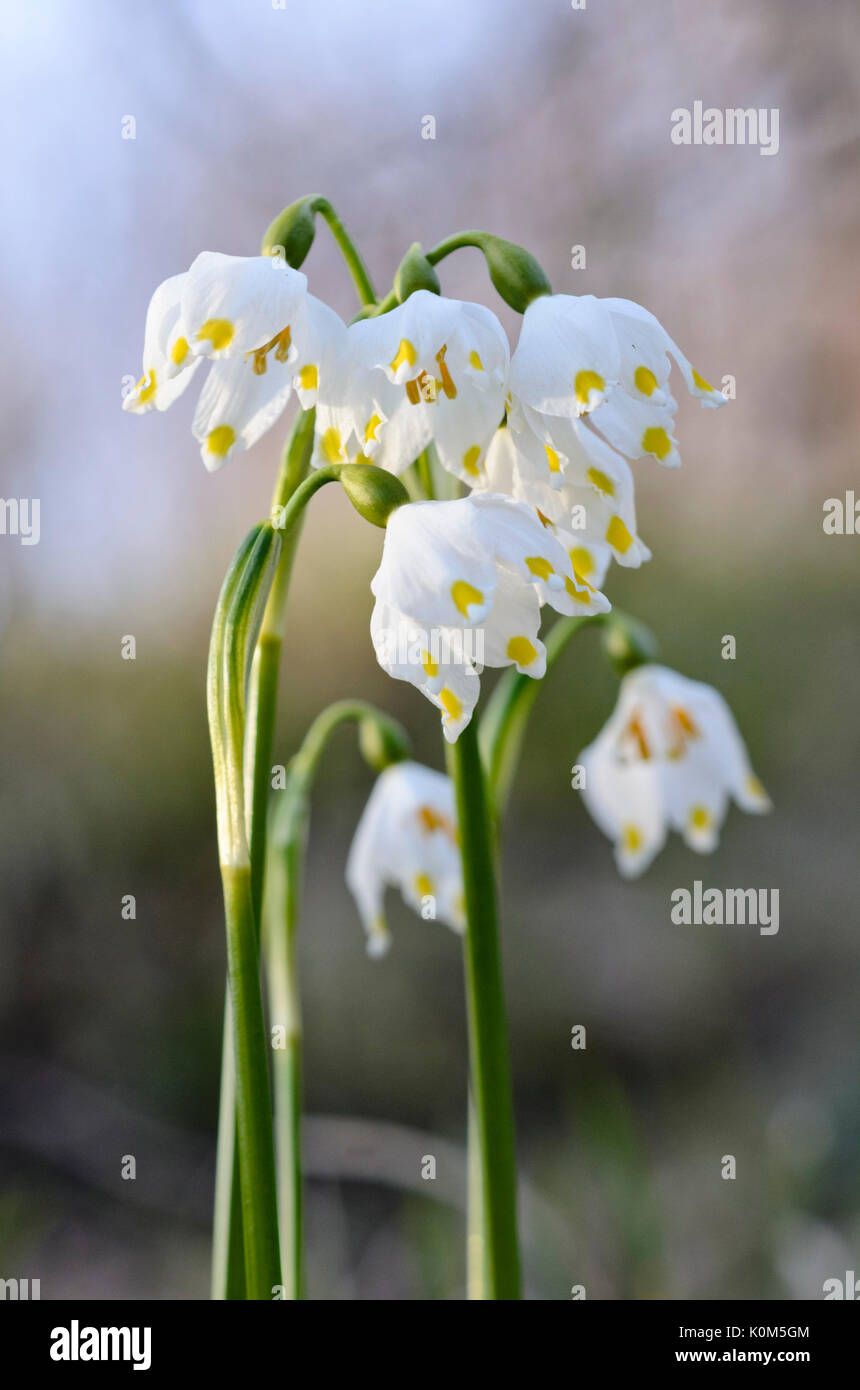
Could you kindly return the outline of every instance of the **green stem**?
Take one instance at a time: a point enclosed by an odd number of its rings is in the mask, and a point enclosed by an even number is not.
[[[228,970],[231,984],[232,1037],[236,1071],[238,1151],[240,1172],[247,1297],[254,1300],[270,1300],[281,1281],[272,1122],[266,1042],[259,974],[259,961],[249,866],[221,865],[227,927]]]
[[[350,271],[360,299],[363,305],[376,305],[376,295],[368,272],[356,247],[331,203],[322,196],[313,200],[313,210],[323,216],[327,223]]]
[[[448,749],[449,769],[455,785],[461,841],[467,927],[464,936],[464,944],[471,1083],[475,1109],[475,1130],[479,1141],[486,1265],[486,1298],[493,1299],[520,1299],[520,1275],[516,1217],[516,1171],[508,1037],[497,917],[492,835],[486,781],[478,746],[476,725],[473,720]]]
[[[225,994],[219,1115],[216,1160],[211,1296],[213,1300],[244,1300],[246,1295],[245,1273],[236,1120],[236,1092],[229,982]]]

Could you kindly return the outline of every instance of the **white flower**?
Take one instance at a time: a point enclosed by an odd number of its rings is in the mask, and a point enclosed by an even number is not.
[[[315,403],[321,373],[339,354],[339,341],[346,328],[333,310],[306,293],[306,277],[277,257],[238,257],[203,251],[187,272],[164,281],[154,292],[147,312],[142,378],[124,401],[124,409],[137,413],[167,409],[185,389],[204,356],[213,362],[198,404],[192,428],[206,466],[211,472],[223,466],[234,452],[250,448],[280,417],[294,388],[304,409]]]
[[[318,401],[316,463],[321,464],[366,459],[399,475],[431,441],[435,443],[441,463],[450,472],[468,483],[477,477],[488,444],[503,415],[509,363],[509,346],[503,329],[493,313],[482,305],[445,298],[420,289],[391,312],[355,322],[347,329],[340,371],[332,375]]]
[[[659,665],[647,664],[634,669],[623,679],[616,709],[599,735],[577,760],[584,770],[583,798],[595,822],[614,843],[618,869],[629,877],[645,870],[664,844],[667,828],[677,830],[692,849],[705,853],[714,850],[731,796],[743,810],[759,813],[769,810],[772,804],[751,768],[747,751],[726,701],[716,690]]]
[[[557,295],[535,298],[524,314],[520,338],[511,363],[510,393],[539,437],[555,449],[559,420],[588,417],[588,425],[599,431],[609,443],[632,460],[650,454],[670,468],[681,464],[673,431],[677,404],[669,392],[670,355],[678,365],[689,392],[710,408],[722,405],[727,398],[699,375],[652,314],[629,300]]]
[[[410,761],[390,765],[379,775],[357,828],[348,857],[345,879],[354,897],[366,931],[368,953],[378,957],[389,947],[389,935],[383,910],[386,887],[398,886],[405,901],[423,916],[440,920],[456,931],[464,931],[462,873],[453,784],[447,776]]]
[[[476,493],[455,501],[409,503],[396,509],[388,520],[381,563],[370,587],[377,600],[370,629],[379,663],[394,677],[412,682],[442,711],[444,736],[453,743],[470,720],[480,689],[477,667],[515,665],[519,671],[540,678],[545,671],[545,649],[538,636],[541,604],[545,601],[560,613],[584,615],[607,611],[610,605],[601,592],[577,579],[567,550],[528,506],[511,498],[492,493]]]
[[[509,426],[499,428],[488,450],[482,481],[475,489],[507,494],[530,506],[566,549],[577,577],[585,584],[601,587],[611,558],[623,566],[637,567],[650,558],[650,551],[637,535],[632,473],[626,461],[595,434],[583,430],[578,421],[562,421],[566,451],[564,465],[514,413]]]

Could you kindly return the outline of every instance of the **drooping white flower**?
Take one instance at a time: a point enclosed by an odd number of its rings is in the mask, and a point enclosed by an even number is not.
[[[609,444],[632,460],[649,454],[671,468],[681,464],[673,429],[677,404],[669,392],[670,357],[675,360],[689,392],[709,408],[724,405],[726,397],[697,373],[651,312],[629,300],[557,295],[535,298],[524,314],[520,338],[511,362],[510,389],[513,402],[520,407],[533,430],[552,448],[563,451],[556,442],[559,420],[586,419],[589,426],[600,432]]]
[[[703,853],[715,849],[730,797],[745,811],[761,813],[771,809],[770,800],[752,770],[747,751],[725,699],[714,689],[654,663],[635,668],[623,678],[616,708],[599,736],[577,759],[584,771],[583,799],[596,823],[614,843],[619,870],[628,877],[642,873],[663,846],[668,828],[678,831],[691,848]]]
[[[294,387],[304,409],[314,404],[324,363],[336,359],[345,325],[331,309],[307,293],[305,276],[277,256],[238,257],[203,251],[187,272],[162,282],[152,297],[147,314],[142,378],[123,403],[125,409],[136,413],[167,409],[185,389],[203,358],[213,361],[198,404],[193,427],[206,466],[211,472],[223,466],[234,452],[250,448],[280,417]]]
[[[579,440],[579,421],[562,422],[565,432],[566,459],[563,472],[559,459],[546,449],[530,429],[513,415],[509,425],[499,428],[488,451],[482,478],[476,489],[508,494],[530,506],[566,549],[577,577],[586,585],[601,587],[611,558],[623,566],[637,567],[650,558],[650,552],[637,533],[632,472],[625,460],[599,437],[591,433],[585,446]]]
[[[346,877],[366,930],[368,954],[379,956],[387,950],[390,939],[384,912],[385,890],[390,886],[398,887],[406,903],[423,916],[441,921],[456,931],[464,931],[462,872],[453,784],[448,776],[409,760],[388,766],[378,777],[357,828],[348,857]]]
[[[381,563],[370,587],[377,601],[370,627],[378,661],[393,677],[414,683],[442,711],[444,736],[453,743],[470,719],[480,691],[478,667],[515,665],[519,671],[538,678],[545,673],[545,649],[538,636],[541,603],[547,602],[560,613],[584,615],[607,611],[610,605],[601,592],[578,579],[565,547],[524,503],[495,493],[475,493],[456,501],[410,503],[395,509],[388,521]]]
[[[318,401],[316,463],[321,464],[366,459],[399,475],[431,441],[435,443],[442,466],[467,483],[477,477],[489,441],[504,413],[510,346],[496,315],[482,305],[445,298],[420,289],[391,312],[355,322],[347,330],[341,369],[330,378]]]

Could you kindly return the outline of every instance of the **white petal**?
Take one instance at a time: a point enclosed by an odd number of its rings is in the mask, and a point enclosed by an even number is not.
[[[290,345],[287,330],[291,333],[304,302],[307,282],[304,275],[288,266],[283,258],[266,256],[240,257],[202,251],[190,268],[182,297],[182,317],[192,352],[213,357],[236,357],[261,349],[283,335],[282,340],[272,346],[272,352],[288,356]]]
[[[280,417],[290,396],[292,372],[288,366],[270,357],[262,374],[256,373],[252,362],[241,358],[219,361],[212,364],[199,400],[193,424],[193,433],[200,443],[203,462],[211,472],[220,469],[234,453],[250,448]]]
[[[153,409],[164,411],[185,391],[198,363],[189,350],[181,321],[180,303],[187,276],[183,273],[163,281],[154,292],[147,310],[143,359],[143,376],[123,402],[123,409],[135,413],[144,413]]]
[[[532,408],[552,415],[577,416],[595,408],[608,388],[618,380],[620,364],[615,334],[608,313],[594,296],[540,296],[529,305],[524,315],[519,341],[511,362],[510,387],[513,395]]]

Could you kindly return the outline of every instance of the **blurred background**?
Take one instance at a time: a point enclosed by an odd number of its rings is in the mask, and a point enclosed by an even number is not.
[[[560,292],[626,296],[651,307],[707,378],[736,377],[737,400],[716,415],[680,397],[681,473],[637,465],[639,525],[655,556],[642,572],[613,571],[609,595],[658,631],[666,663],[719,687],[730,700],[776,809],[768,819],[729,814],[718,856],[702,861],[674,842],[640,883],[619,881],[610,850],[570,787],[570,766],[610,712],[616,689],[593,634],[582,635],[541,693],[504,835],[503,928],[515,1074],[528,1296],[564,1300],[579,1283],[593,1299],[813,1298],[860,1259],[860,1089],[858,1085],[858,537],[824,535],[822,503],[857,485],[859,18],[852,0],[727,0],[719,6],[601,0],[575,11],[567,0],[439,0],[435,5],[247,0],[3,4],[3,496],[41,499],[41,543],[0,535],[0,1277],[41,1278],[42,1298],[198,1298],[207,1296],[224,954],[203,680],[211,612],[228,561],[249,524],[267,513],[281,432],[209,477],[190,433],[195,387],[166,415],[135,418],[120,411],[123,378],[139,376],[145,310],[153,287],[205,248],[252,255],[272,215],[304,192],[325,194],[338,207],[384,292],[407,245],[477,225],[528,245]],[[463,1297],[464,1016],[459,942],[391,902],[394,947],[385,962],[370,962],[342,874],[349,842],[371,782],[347,730],[332,749],[316,790],[301,946],[307,1049],[310,1296],[322,1299],[455,1299]],[[371,697],[409,724],[420,759],[441,766],[438,713],[415,692],[380,673],[369,642],[370,582],[382,541],[331,488],[314,500],[294,583],[275,759],[285,763],[315,711],[343,694]],[[671,924],[669,893],[699,878],[707,885],[780,889],[780,933]],[[703,105],[780,109],[780,151],[671,144],[671,111]],[[352,286],[323,225],[305,268],[313,291],[350,317]],[[516,320],[495,297],[477,252],[464,251],[444,263],[445,292],[489,303],[515,336]],[[436,1184],[418,1178],[423,1154],[438,1155]],[[570,1049],[573,1025],[587,1026],[587,1051]],[[122,895],[136,895],[136,921],[121,919]],[[723,635],[736,636],[737,660],[721,660]],[[136,1181],[121,1180],[122,1156],[136,1156]],[[737,1180],[720,1178],[725,1154],[736,1156]],[[586,247],[587,269],[571,269],[572,246]],[[126,634],[136,636],[137,660],[119,656]],[[420,138],[424,116],[436,117],[436,140]]]

